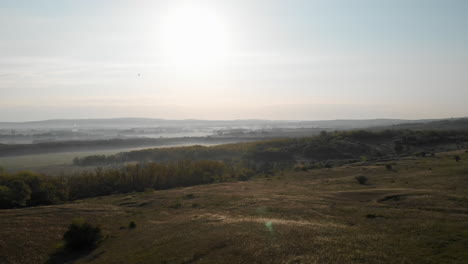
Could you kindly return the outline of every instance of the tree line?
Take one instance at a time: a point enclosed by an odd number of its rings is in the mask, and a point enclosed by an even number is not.
[[[138,151],[126,152],[108,156],[93,156],[74,159],[75,165],[83,165],[104,166],[91,171],[84,171],[57,177],[30,172],[22,172],[10,174],[0,170],[0,208],[16,208],[20,207],[55,204],[72,200],[114,194],[144,191],[148,189],[164,189],[225,181],[246,180],[257,174],[271,174],[278,171],[291,169],[300,162],[325,162],[326,167],[332,166],[336,160],[336,165],[354,161],[385,158],[405,155],[426,148],[433,150],[439,146],[465,147],[468,140],[468,131],[402,131],[390,130],[373,132],[360,130],[341,132],[323,132],[317,137],[283,139],[205,147],[201,146],[159,149],[147,149]],[[106,166],[112,163],[116,166]]]
[[[31,206],[56,204],[68,201],[85,198],[116,194],[135,192],[140,192],[152,189],[156,190],[195,185],[229,181],[246,180],[254,175],[254,171],[244,168],[231,166],[221,161],[196,161],[185,160],[167,163],[150,163],[127,165],[120,168],[97,169],[93,171],[86,171],[64,176],[49,176],[28,171],[11,174],[0,172],[0,208],[15,208]]]
[[[370,158],[387,158],[404,155],[408,155],[428,149],[433,149],[443,145],[450,144],[463,148],[468,140],[468,131],[429,131],[395,130],[372,131],[364,130],[355,130],[357,131],[321,132],[319,136],[303,138],[295,138],[220,145],[207,147],[201,146],[166,148],[147,149],[120,153],[112,155],[93,155],[74,159],[73,164],[79,166],[102,166],[128,163],[133,162],[164,162],[187,159],[192,160],[219,160],[227,162],[247,163],[248,168],[261,166],[262,163],[274,161],[284,163],[289,163],[296,160],[325,161],[329,160],[358,159],[363,156]]]

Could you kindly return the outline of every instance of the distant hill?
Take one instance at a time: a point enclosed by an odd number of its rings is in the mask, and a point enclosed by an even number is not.
[[[158,127],[162,126],[173,127],[202,127],[225,126],[244,126],[248,127],[261,126],[284,127],[312,127],[328,129],[351,129],[372,127],[379,126],[387,126],[411,123],[423,123],[435,120],[413,120],[391,119],[350,120],[333,120],[311,121],[266,120],[249,119],[245,120],[197,120],[193,119],[181,120],[152,119],[150,118],[116,118],[114,119],[59,119],[39,121],[21,122],[0,122],[0,129],[58,129],[78,127],[81,128],[118,128],[123,129],[127,128],[148,127]]]
[[[322,128],[339,129],[353,129],[366,128],[378,126],[388,126],[401,124],[412,123],[424,123],[434,121],[434,119],[411,120],[399,119],[344,119],[338,120],[309,121],[301,122],[302,124],[306,124],[311,125]]]
[[[405,123],[388,126],[381,126],[373,128],[378,130],[393,129],[399,130],[403,129],[414,130],[468,130],[468,118],[458,118],[454,119],[449,119],[439,120],[428,122],[419,122]]]
[[[111,119],[59,119],[39,121],[21,122],[0,122],[0,128],[68,128],[76,126],[82,128],[127,128],[146,127],[169,126],[223,126],[262,125],[266,125],[274,123],[276,121],[260,120],[228,120],[230,121],[222,120],[197,120],[193,119],[181,120],[155,119],[149,118],[115,118]]]

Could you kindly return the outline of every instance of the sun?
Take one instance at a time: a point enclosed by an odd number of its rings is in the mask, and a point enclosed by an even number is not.
[[[183,5],[169,11],[162,21],[161,35],[160,40],[162,50],[165,58],[172,64],[179,67],[198,67],[213,66],[218,64],[229,54],[230,46],[229,31],[225,18],[214,10],[204,6],[190,5]]]

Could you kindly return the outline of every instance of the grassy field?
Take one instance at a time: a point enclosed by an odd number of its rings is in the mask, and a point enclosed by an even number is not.
[[[364,163],[328,169],[281,173],[270,177],[259,177],[247,182],[226,183],[81,200],[70,204],[0,211],[0,263],[54,263],[50,257],[55,251],[67,226],[74,218],[81,217],[102,227],[106,239],[91,254],[75,259],[76,263],[442,263],[468,263],[468,153],[459,151],[439,154],[429,158],[407,158],[396,161],[392,170],[387,170],[384,163]],[[357,175],[368,177],[368,183],[362,186],[356,180]],[[131,221],[136,222],[136,229],[126,228]],[[456,153],[463,159],[457,163],[453,157]]]
[[[11,157],[0,157],[0,166],[9,171],[15,171],[28,169],[33,170],[40,169],[45,167],[60,166],[67,166],[72,165],[72,160],[76,157],[82,157],[90,155],[109,155],[117,153],[125,150],[109,150],[105,151],[76,152],[57,153],[43,154]]]
[[[15,172],[23,170],[31,170],[44,173],[57,174],[61,172],[68,172],[71,170],[76,170],[81,168],[71,168],[73,159],[76,157],[80,158],[92,155],[111,155],[123,152],[145,149],[148,147],[141,147],[139,148],[130,148],[95,151],[66,152],[62,153],[39,154],[22,156],[4,157],[0,157],[0,166],[9,172]],[[179,145],[161,146],[165,148],[170,147],[187,146],[184,144]],[[203,144],[209,146],[212,144]]]

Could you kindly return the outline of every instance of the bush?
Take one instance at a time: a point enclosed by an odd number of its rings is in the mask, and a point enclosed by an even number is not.
[[[461,160],[460,156],[456,155],[457,156],[454,156],[455,161],[458,162]]]
[[[391,164],[386,164],[385,166],[388,171],[391,171],[393,168]]]
[[[136,223],[133,221],[131,221],[128,226],[129,229],[133,229],[136,228]]]
[[[65,248],[71,250],[91,250],[95,248],[102,239],[102,235],[100,227],[91,225],[83,219],[76,219],[69,226],[63,237],[65,244]]]
[[[354,178],[358,181],[358,183],[362,185],[366,185],[367,184],[368,178],[365,176],[358,176]]]
[[[241,168],[238,173],[238,177],[237,177],[239,181],[247,181],[254,176],[254,172],[252,170],[244,168]]]

